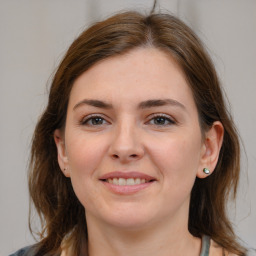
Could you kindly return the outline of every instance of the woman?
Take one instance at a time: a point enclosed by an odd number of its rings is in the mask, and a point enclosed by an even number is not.
[[[134,12],[126,12],[97,23],[81,34],[70,47],[59,67],[52,82],[48,105],[37,125],[32,144],[29,184],[30,194],[43,225],[40,242],[34,246],[19,251],[16,255],[202,255],[246,255],[246,251],[237,241],[226,211],[226,203],[229,196],[235,197],[239,178],[239,141],[233,122],[226,109],[216,72],[210,59],[196,35],[180,20],[168,14],[152,14],[147,16]]]

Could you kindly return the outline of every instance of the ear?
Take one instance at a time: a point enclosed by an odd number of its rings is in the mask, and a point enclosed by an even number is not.
[[[59,130],[61,129],[56,129],[54,132],[54,140],[57,148],[58,160],[58,161],[60,168],[65,176],[70,178],[68,158],[66,152],[65,144],[64,135],[62,131]]]
[[[203,143],[202,147],[201,162],[200,167],[197,173],[197,177],[200,178],[204,178],[208,176],[210,175],[203,172],[204,167],[205,168],[209,169],[211,174],[213,172],[217,164],[221,147],[222,145],[224,133],[224,129],[222,123],[218,121],[215,121],[212,126],[205,134]]]

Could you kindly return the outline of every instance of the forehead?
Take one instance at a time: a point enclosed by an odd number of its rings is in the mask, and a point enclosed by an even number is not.
[[[172,56],[164,52],[154,48],[137,48],[125,54],[109,58],[97,63],[77,78],[71,91],[70,102],[72,104],[84,98],[95,98],[112,102],[123,101],[127,100],[131,103],[136,100],[141,101],[147,100],[149,98],[165,98],[170,97],[175,100],[185,102],[194,105],[194,102],[191,90],[186,80],[186,78],[182,70]]]

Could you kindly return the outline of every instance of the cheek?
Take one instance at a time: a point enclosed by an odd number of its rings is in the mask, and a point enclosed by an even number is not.
[[[183,182],[194,182],[199,165],[200,161],[201,139],[200,135],[188,136],[178,136],[176,133],[176,136],[162,141],[155,142],[153,147],[151,147],[151,153],[154,163],[160,171],[162,176],[166,179],[166,182],[171,183],[175,186]]]
[[[88,177],[89,176],[93,176],[104,155],[106,150],[104,144],[104,140],[102,140],[101,136],[96,137],[92,136],[86,136],[83,134],[79,134],[76,137],[80,138],[75,140],[74,136],[70,137],[67,142],[66,146],[67,148],[67,152],[68,160],[71,172],[71,175],[75,176],[75,175],[80,177],[84,176]]]
[[[97,170],[99,167],[105,154],[104,144],[102,139],[93,138],[93,136],[85,136],[81,133],[78,140],[73,137],[68,138],[66,145],[67,149],[67,153],[70,171],[70,176],[73,188],[76,195],[79,200],[85,208],[93,204],[97,198],[97,189],[95,185],[95,181],[97,180]]]

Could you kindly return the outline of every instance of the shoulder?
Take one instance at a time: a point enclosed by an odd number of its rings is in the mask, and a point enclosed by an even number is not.
[[[14,253],[9,255],[10,256],[34,256],[35,254],[35,246],[28,246],[26,247],[25,247],[19,250]]]
[[[239,255],[228,252],[220,246],[214,241],[211,238],[210,243],[210,251],[209,256],[219,256],[223,255],[232,256],[239,256]],[[247,248],[248,251],[246,252],[245,256],[256,256],[256,250],[252,249],[249,249]]]

